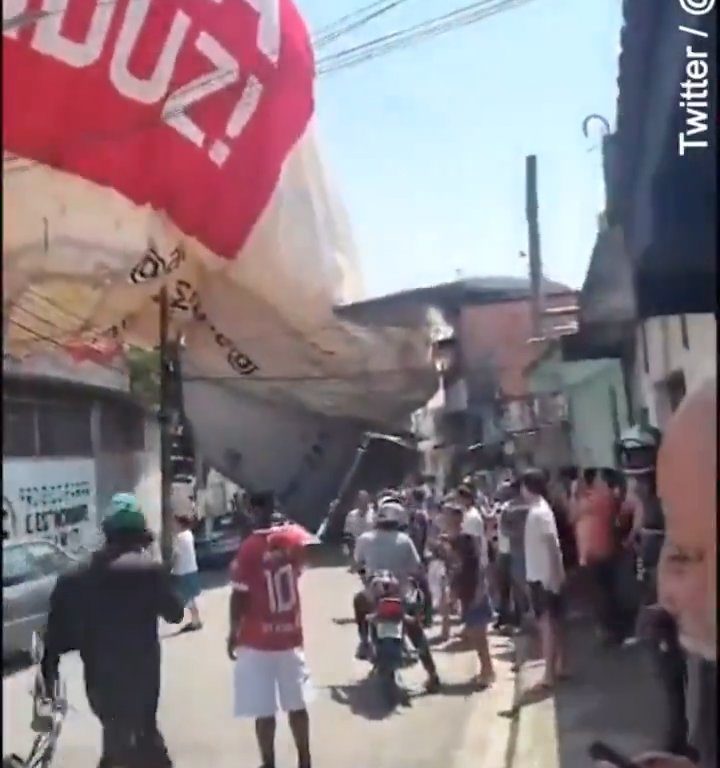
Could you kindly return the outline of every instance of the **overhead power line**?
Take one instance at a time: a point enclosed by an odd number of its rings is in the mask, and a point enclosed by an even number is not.
[[[342,18],[334,24],[330,24],[328,28],[317,33],[313,38],[314,49],[319,49],[340,38],[356,30],[408,1],[409,0],[382,0],[382,2],[376,2]],[[339,23],[345,19],[345,23]]]
[[[9,323],[15,326],[39,341],[45,342],[62,350],[65,354],[69,354],[67,347],[56,339],[41,333],[19,322],[13,318],[9,318]],[[129,372],[125,369],[104,361],[92,359],[90,362],[106,369],[126,376]]]
[[[534,0],[480,0],[441,16],[386,34],[339,52],[320,57],[317,63],[318,75],[324,75],[360,64],[370,60],[419,43],[425,40],[478,22],[498,14],[518,8]]]
[[[375,0],[375,1],[360,7],[326,24],[315,31],[313,40],[329,33],[336,31],[337,29],[355,21],[360,17],[371,12],[388,3],[388,0]]]
[[[425,39],[475,23],[490,16],[527,4],[533,0],[479,0],[456,10],[386,34],[347,49],[319,58],[317,62],[317,74],[323,75],[351,67],[415,44]],[[154,129],[170,118],[184,113],[185,107],[164,111],[125,129],[114,131],[91,131],[80,134],[69,142],[70,146],[96,142],[118,141],[144,131]],[[3,170],[6,177],[28,171],[43,164],[39,161],[15,156],[4,157]],[[187,94],[228,77],[230,70],[212,74],[192,88],[182,91]],[[383,6],[375,2],[375,11],[407,0],[384,0]],[[228,87],[228,91],[235,92],[245,87],[245,83],[241,81]],[[171,83],[169,87],[174,88],[179,83]],[[117,0],[103,0],[108,4]]]
[[[417,366],[393,367],[381,369],[366,369],[334,374],[330,373],[307,374],[263,375],[241,377],[236,374],[224,375],[207,375],[199,374],[183,376],[183,380],[190,382],[234,382],[242,386],[249,384],[292,383],[296,384],[329,383],[340,384],[366,381],[370,379],[385,378],[390,379],[395,376],[426,375],[433,371],[430,366]],[[8,322],[39,341],[44,342],[60,349],[67,355],[68,351],[66,345],[52,337],[38,331],[11,317]],[[462,374],[471,375],[476,373],[496,375],[511,366],[497,363],[488,366],[488,362],[484,361],[474,365],[463,365]],[[92,360],[94,363],[109,370],[126,375],[128,371],[108,362]],[[45,323],[52,328],[62,330],[51,321],[21,307],[28,315]]]

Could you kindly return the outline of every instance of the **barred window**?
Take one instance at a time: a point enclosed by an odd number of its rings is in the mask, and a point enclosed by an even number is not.
[[[100,440],[101,450],[109,452],[142,451],[145,447],[145,418],[142,409],[132,404],[112,402],[102,403],[100,417]]]
[[[50,456],[92,456],[91,417],[91,406],[90,402],[73,404],[49,402],[38,404],[37,409],[39,445],[39,455]]]
[[[36,407],[32,402],[9,399],[3,399],[3,455],[7,457],[24,457],[35,456],[37,449],[37,432]]]

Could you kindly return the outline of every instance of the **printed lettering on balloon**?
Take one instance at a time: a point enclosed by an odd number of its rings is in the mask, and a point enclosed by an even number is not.
[[[211,333],[218,347],[226,351],[226,359],[231,368],[241,376],[248,376],[258,371],[259,367],[249,356],[238,349],[229,337],[218,330],[208,317],[202,306],[201,300],[197,291],[188,280],[178,279],[169,286],[168,305],[171,311],[190,313],[194,321],[205,324]],[[159,302],[159,293],[152,296],[153,301]]]
[[[174,224],[222,258],[235,258],[273,193],[288,154],[301,138],[313,113],[314,60],[308,32],[292,0],[43,0],[3,0],[4,78],[9,96],[3,129],[5,150],[119,192],[137,205],[160,211]],[[77,100],[94,105],[90,112],[73,108]],[[9,23],[28,14],[27,24]]]
[[[134,284],[138,284],[146,282],[171,273],[180,267],[182,263],[186,260],[186,255],[184,249],[180,246],[176,247],[170,254],[167,260],[161,256],[154,246],[150,246],[145,252],[140,260],[131,270],[129,276],[129,281]]]

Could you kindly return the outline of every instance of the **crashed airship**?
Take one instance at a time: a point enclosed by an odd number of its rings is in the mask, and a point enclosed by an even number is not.
[[[429,312],[412,325],[360,323],[341,316],[335,309],[364,299],[363,286],[347,218],[319,154],[314,128],[314,59],[308,31],[291,0],[3,0],[3,327],[5,350],[21,358],[45,346],[72,348],[105,340],[150,347],[158,343],[158,296],[166,288],[172,336],[182,339],[183,400],[199,451],[213,467],[247,488],[274,488],[291,514],[315,518],[332,497],[365,431],[392,431],[435,392],[437,376],[431,360],[433,321]]]

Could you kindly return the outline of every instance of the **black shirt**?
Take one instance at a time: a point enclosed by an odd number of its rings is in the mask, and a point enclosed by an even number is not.
[[[49,683],[56,675],[60,654],[75,650],[79,651],[84,664],[86,686],[91,707],[99,717],[124,715],[137,709],[139,704],[157,707],[160,681],[160,648],[158,630],[158,617],[175,624],[182,621],[184,611],[181,599],[174,592],[170,576],[166,569],[143,552],[115,553],[102,549],[89,564],[59,578],[51,597],[43,671]]]

